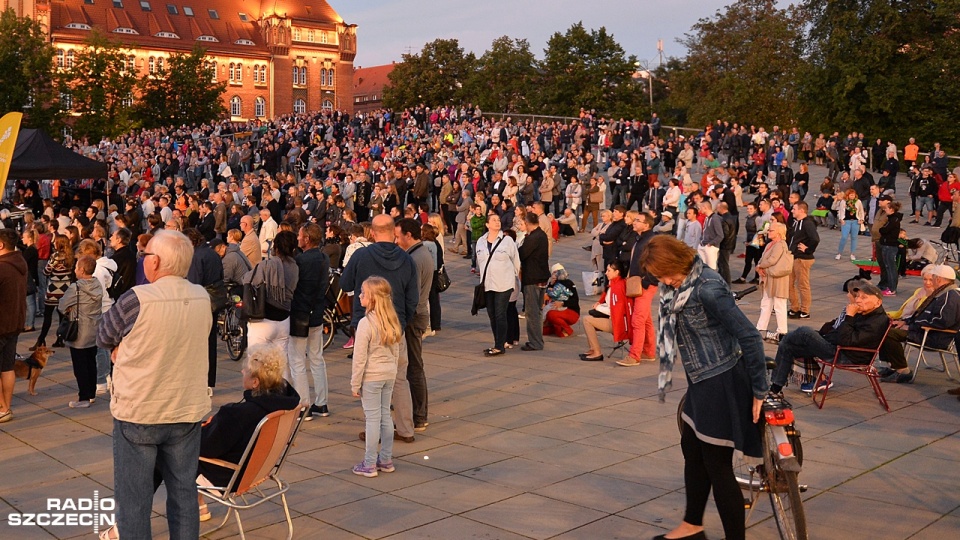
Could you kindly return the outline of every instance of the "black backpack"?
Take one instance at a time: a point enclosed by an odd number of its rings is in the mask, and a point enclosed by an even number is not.
[[[110,285],[107,289],[106,292],[111,299],[116,300],[129,288],[125,286],[122,273],[119,270],[111,272],[112,279]]]

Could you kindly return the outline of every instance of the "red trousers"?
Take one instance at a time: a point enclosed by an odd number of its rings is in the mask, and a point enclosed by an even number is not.
[[[546,314],[543,329],[543,335],[556,335],[560,337],[567,337],[574,333],[572,326],[579,321],[580,315],[577,311],[570,309],[559,310],[551,309]]]
[[[646,288],[641,296],[634,298],[633,313],[631,321],[631,348],[628,355],[638,360],[656,358],[656,341],[651,314],[651,304],[656,291],[655,285]]]

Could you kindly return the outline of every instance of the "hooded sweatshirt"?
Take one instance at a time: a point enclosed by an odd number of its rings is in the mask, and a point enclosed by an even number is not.
[[[93,277],[102,285],[102,313],[106,313],[113,305],[114,301],[108,294],[109,289],[113,282],[114,274],[118,268],[117,263],[112,259],[105,257],[100,257],[96,262],[96,267],[93,273]]]
[[[353,298],[352,325],[355,329],[365,314],[365,309],[360,304],[359,294],[362,284],[368,277],[376,275],[384,278],[390,283],[393,294],[393,301],[401,327],[405,328],[408,321],[412,320],[419,300],[418,280],[416,267],[411,256],[393,242],[376,242],[355,252],[343,272],[340,283],[342,291],[355,292]]]
[[[24,329],[26,310],[27,271],[27,264],[21,253],[15,251],[0,256],[0,296],[4,303],[4,309],[0,309],[0,336],[19,333]]]

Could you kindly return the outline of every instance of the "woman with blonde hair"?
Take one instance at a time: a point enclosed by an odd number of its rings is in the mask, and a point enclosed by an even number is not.
[[[790,277],[793,265],[793,258],[786,244],[786,225],[779,222],[772,222],[768,230],[768,242],[756,268],[759,276],[762,292],[760,316],[757,325],[757,330],[764,336],[764,340],[776,344],[788,330],[787,300],[789,295]],[[777,331],[773,332],[766,331],[772,311],[776,315]]]
[[[356,330],[352,363],[351,386],[352,396],[360,398],[366,419],[364,437],[366,443],[364,461],[353,467],[352,473],[366,477],[376,477],[379,472],[394,472],[395,468],[392,461],[394,426],[390,411],[390,407],[397,370],[403,332],[393,303],[391,286],[383,277],[371,276],[363,282],[360,292],[360,302],[366,311]]]

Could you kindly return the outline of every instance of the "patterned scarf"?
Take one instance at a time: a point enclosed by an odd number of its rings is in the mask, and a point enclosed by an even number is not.
[[[700,277],[704,265],[698,255],[694,260],[692,269],[679,288],[675,289],[661,283],[659,287],[660,302],[659,313],[659,327],[657,349],[659,351],[660,369],[658,380],[659,402],[665,402],[666,391],[672,387],[672,370],[677,353],[676,334],[677,315],[684,307],[693,291],[694,285]]]

